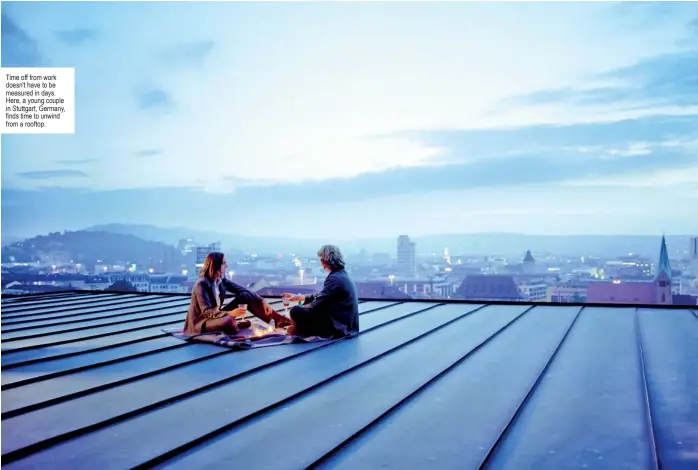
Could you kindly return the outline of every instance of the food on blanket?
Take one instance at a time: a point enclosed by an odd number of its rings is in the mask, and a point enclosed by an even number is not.
[[[245,329],[250,327],[251,325],[251,321],[249,320],[241,320],[237,322],[237,327],[240,329]]]

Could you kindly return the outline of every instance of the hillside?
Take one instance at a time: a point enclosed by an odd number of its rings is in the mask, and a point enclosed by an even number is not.
[[[74,262],[92,266],[97,263],[118,264],[134,263],[143,266],[147,265],[157,269],[181,265],[181,256],[173,246],[159,242],[147,241],[132,235],[93,231],[56,232],[31,238],[21,242],[16,242],[4,247],[2,251],[2,262],[39,262],[58,264]]]

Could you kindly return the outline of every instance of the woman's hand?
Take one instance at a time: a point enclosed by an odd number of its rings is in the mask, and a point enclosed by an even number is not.
[[[243,309],[239,307],[236,308],[228,312],[228,315],[234,318],[243,316],[247,313],[247,309]]]
[[[274,313],[274,311],[269,304],[265,301],[263,303],[263,307],[266,314],[270,316]]]

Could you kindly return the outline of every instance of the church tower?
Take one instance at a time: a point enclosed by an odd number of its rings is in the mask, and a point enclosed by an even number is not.
[[[672,271],[669,260],[668,251],[666,245],[665,237],[663,235],[661,244],[659,260],[657,266],[655,279],[656,291],[655,303],[662,305],[672,305]]]
[[[524,274],[531,274],[535,273],[536,269],[535,260],[532,255],[530,250],[527,250],[522,265]]]

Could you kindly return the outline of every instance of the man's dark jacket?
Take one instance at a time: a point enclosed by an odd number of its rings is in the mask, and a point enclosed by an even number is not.
[[[358,299],[355,286],[345,269],[339,269],[330,273],[325,280],[323,288],[319,294],[307,296],[304,304],[301,308],[307,311],[311,317],[328,316],[334,325],[336,336],[353,336],[359,332],[359,318]]]

